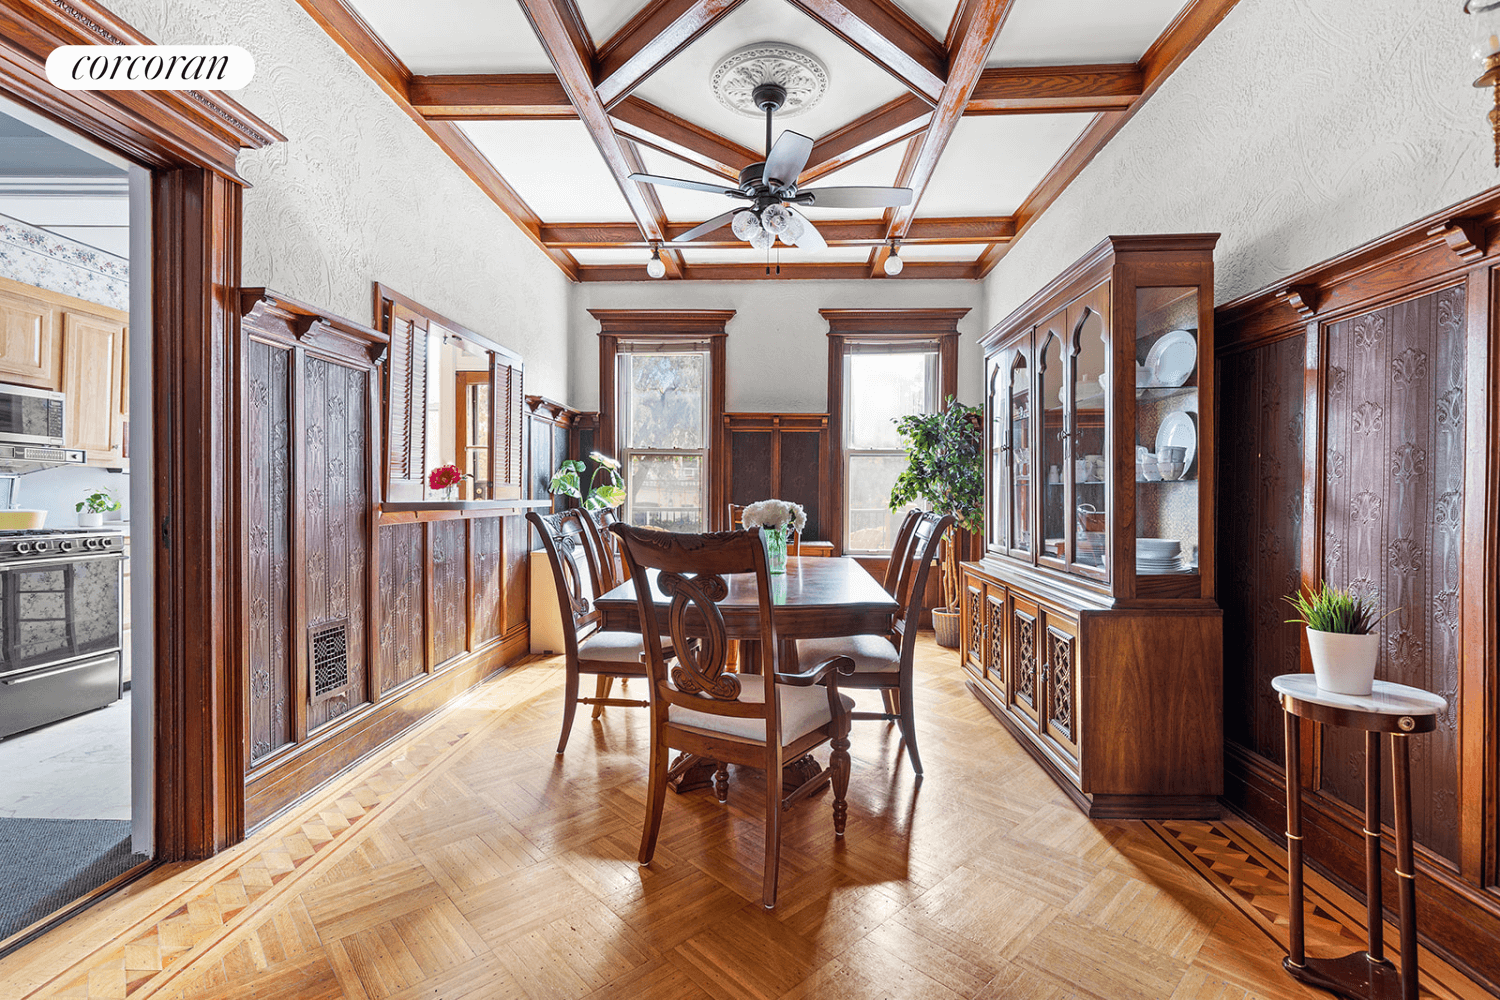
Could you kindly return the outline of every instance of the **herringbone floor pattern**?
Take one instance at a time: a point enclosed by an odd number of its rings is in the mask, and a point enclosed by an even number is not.
[[[764,785],[753,771],[733,771],[727,807],[707,791],[670,796],[656,862],[647,870],[634,864],[642,817],[647,735],[644,712],[614,708],[591,727],[582,713],[566,756],[554,756],[562,675],[558,658],[530,662],[492,681],[299,809],[210,863],[164,869],[0,963],[0,997],[474,1000],[876,998],[1014,1000],[1323,997],[1294,983],[1279,969],[1285,935],[1285,873],[1279,850],[1240,823],[1102,823],[1084,818],[964,688],[956,657],[927,641],[921,648],[919,723],[927,777],[915,782],[894,731],[878,722],[855,725],[848,837],[834,841],[827,791],[797,806],[786,816],[779,909],[768,915],[759,907]],[[1362,908],[1316,877],[1310,881],[1309,939],[1315,955],[1356,951],[1363,939]],[[1459,975],[1424,953],[1424,994],[1446,998],[1484,996]]]

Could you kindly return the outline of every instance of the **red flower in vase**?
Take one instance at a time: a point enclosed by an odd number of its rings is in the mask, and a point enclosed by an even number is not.
[[[436,467],[429,473],[429,487],[433,490],[443,490],[457,485],[466,475],[455,465],[449,464]]]

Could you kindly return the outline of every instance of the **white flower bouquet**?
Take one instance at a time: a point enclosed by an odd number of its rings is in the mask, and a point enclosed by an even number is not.
[[[742,514],[742,526],[747,529],[758,527],[776,530],[792,527],[797,532],[802,531],[806,524],[806,512],[800,504],[774,499],[753,503],[745,507]]]

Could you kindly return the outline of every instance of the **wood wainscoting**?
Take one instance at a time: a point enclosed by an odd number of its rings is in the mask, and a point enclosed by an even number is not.
[[[382,442],[381,369],[388,338],[379,332],[259,288],[243,290],[238,405],[244,526],[241,539],[245,586],[241,656],[246,674],[245,825],[253,828],[392,738],[489,673],[527,654],[526,501],[499,502],[480,510],[381,511]]]
[[[1412,785],[1420,922],[1426,943],[1496,989],[1500,982],[1500,771],[1497,767],[1497,557],[1500,553],[1500,423],[1497,360],[1500,189],[1496,189],[1216,310],[1222,426],[1219,588],[1225,631],[1226,801],[1277,837],[1284,828],[1284,751],[1280,708],[1269,686],[1273,675],[1310,669],[1298,626],[1287,624],[1282,595],[1324,579],[1372,596],[1393,613],[1383,624],[1379,677],[1438,692],[1450,703],[1435,733],[1412,739]],[[1352,890],[1364,883],[1362,743],[1355,734],[1303,728],[1304,834],[1308,859]],[[1390,856],[1385,865],[1385,899],[1398,898]],[[1390,824],[1389,774],[1383,799]]]

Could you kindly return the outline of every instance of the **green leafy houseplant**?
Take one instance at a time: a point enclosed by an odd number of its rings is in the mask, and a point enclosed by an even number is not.
[[[555,495],[565,495],[580,500],[587,511],[618,508],[625,501],[626,493],[620,471],[621,467],[618,461],[595,451],[589,457],[595,464],[593,473],[589,477],[587,494],[582,487],[582,477],[588,470],[587,463],[581,460],[571,459],[563,461],[549,483],[549,492]],[[606,474],[606,480],[600,484],[598,480],[601,472]]]
[[[75,505],[75,510],[80,513],[101,514],[121,508],[121,503],[111,492],[104,490],[94,490],[85,495],[84,499]]]
[[[908,453],[908,465],[895,482],[890,499],[891,510],[923,501],[934,511],[954,514],[956,527],[978,534],[984,530],[984,493],[983,420],[981,408],[962,404],[950,396],[941,412],[906,416],[897,420],[897,430]],[[959,554],[952,529],[944,544],[941,564],[944,609],[951,614],[957,611],[961,592],[958,571]]]
[[[1331,586],[1325,581],[1315,587],[1283,597],[1298,613],[1287,622],[1306,625],[1308,646],[1317,688],[1336,694],[1367,697],[1372,693],[1380,642],[1377,625],[1394,610],[1382,616],[1375,601],[1369,597]]]

